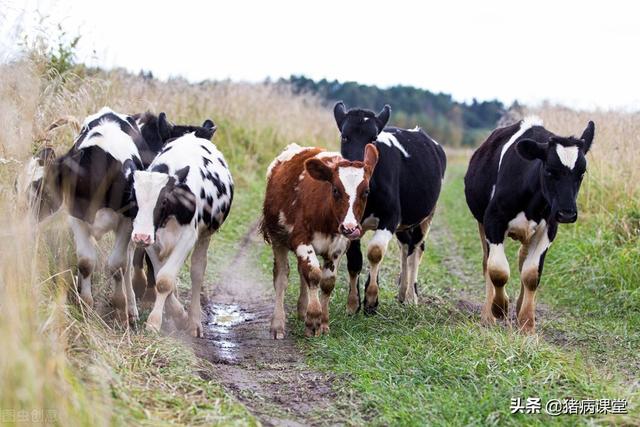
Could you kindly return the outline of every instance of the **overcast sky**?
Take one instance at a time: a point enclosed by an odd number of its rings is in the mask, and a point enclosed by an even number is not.
[[[311,0],[263,1],[232,0],[218,1],[88,1],[0,0],[0,60],[12,57],[16,27],[31,33],[40,26],[35,10],[48,17],[46,23],[60,22],[69,33],[82,35],[78,60],[94,65],[121,66],[136,72],[143,68],[162,78],[180,75],[194,81],[205,79],[226,79],[255,81],[301,74],[317,79],[324,78],[387,86],[403,84],[451,94],[458,100],[498,98],[508,104],[515,99],[527,103],[549,100],[583,108],[603,107],[640,109],[640,2],[611,0],[599,2],[549,0],[537,1],[449,1],[423,2],[418,0],[356,1]]]

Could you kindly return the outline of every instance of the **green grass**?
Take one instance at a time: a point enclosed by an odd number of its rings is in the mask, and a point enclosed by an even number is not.
[[[398,250],[392,242],[381,272],[381,288],[379,315],[371,317],[345,315],[346,281],[344,266],[331,303],[331,334],[317,339],[304,339],[301,334],[302,326],[290,312],[289,329],[299,340],[311,366],[338,374],[337,386],[345,399],[350,399],[357,409],[358,416],[380,425],[519,425],[581,425],[589,422],[586,416],[511,415],[510,398],[540,397],[544,403],[551,399],[631,399],[630,415],[616,418],[597,416],[592,420],[616,423],[640,423],[635,403],[638,391],[632,385],[638,371],[621,369],[638,363],[637,271],[623,266],[638,265],[638,250],[630,243],[612,243],[595,218],[587,218],[584,223],[561,231],[550,252],[539,296],[548,309],[539,323],[541,336],[526,337],[503,325],[489,329],[479,326],[479,314],[458,303],[459,299],[469,299],[478,304],[483,300],[484,285],[481,273],[481,256],[475,222],[466,208],[462,188],[463,164],[454,164],[450,168],[434,223],[435,238],[430,239],[420,274],[420,289],[424,303],[417,307],[402,307],[395,300],[395,280],[398,270]],[[297,275],[291,274],[288,296],[291,308],[297,296]],[[519,281],[515,264],[509,287],[513,299]],[[261,258],[264,268],[270,268],[270,254],[266,247]],[[596,275],[597,271],[610,272],[608,281]],[[515,261],[516,244],[510,246],[509,257]],[[449,270],[453,262],[459,270],[454,274]]]

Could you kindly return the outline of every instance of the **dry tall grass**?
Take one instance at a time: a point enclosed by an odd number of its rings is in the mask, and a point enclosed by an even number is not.
[[[0,390],[0,409],[8,420],[51,421],[67,425],[83,424],[100,425],[113,423],[124,403],[128,410],[147,414],[146,418],[172,419],[184,423],[195,422],[189,405],[210,399],[209,386],[188,384],[193,390],[177,390],[173,381],[181,375],[193,376],[173,366],[174,377],[167,379],[169,362],[161,357],[164,350],[184,359],[191,357],[173,344],[138,335],[132,340],[127,331],[113,330],[98,317],[67,304],[67,293],[75,287],[71,269],[75,261],[64,221],[52,222],[44,232],[27,215],[23,196],[14,192],[15,179],[26,160],[43,144],[38,139],[46,127],[60,116],[69,115],[81,118],[107,105],[121,112],[165,111],[174,122],[199,123],[210,117],[220,126],[215,141],[226,156],[239,183],[260,173],[269,158],[287,142],[321,145],[337,141],[337,132],[330,113],[313,97],[294,96],[287,87],[261,84],[211,83],[193,85],[178,79],[167,82],[144,79],[119,71],[107,73],[78,69],[79,75],[52,76],[43,58],[36,55],[27,60],[0,66],[0,122],[4,125],[0,137],[0,220],[2,224],[0,254]],[[164,402],[154,406],[153,390],[169,395],[178,393],[181,399],[192,399],[182,412],[176,407],[168,412]],[[59,129],[51,142],[60,154],[67,150],[73,138],[72,129]],[[218,421],[224,420],[225,411],[233,413],[232,405],[223,397],[216,400]],[[104,287],[98,275],[93,289]],[[150,374],[154,386],[148,387]],[[114,403],[114,394],[121,403]]]
[[[546,127],[559,135],[572,135],[579,136],[589,120],[593,120],[596,126],[595,138],[588,159],[588,169],[587,178],[581,192],[582,209],[594,213],[610,214],[629,209],[637,209],[640,205],[640,124],[640,113],[631,113],[615,111],[576,111],[563,107],[548,105],[527,111],[541,117]]]

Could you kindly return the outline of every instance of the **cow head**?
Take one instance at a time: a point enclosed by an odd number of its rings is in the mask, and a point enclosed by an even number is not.
[[[538,159],[542,161],[541,176],[542,191],[544,196],[551,208],[551,214],[559,223],[572,223],[576,221],[578,214],[576,200],[587,165],[585,155],[589,150],[593,141],[595,128],[591,120],[580,138],[552,136],[547,142],[541,143],[531,139],[523,139],[518,142],[516,149],[523,158],[530,160]]]
[[[378,136],[388,122],[390,115],[390,107],[386,104],[381,112],[376,115],[373,111],[361,109],[351,109],[347,111],[343,102],[341,101],[334,106],[334,115],[338,128],[341,133],[341,153],[346,159],[354,161],[360,161],[364,158],[365,146],[376,141]]]
[[[351,240],[359,238],[362,233],[361,221],[369,192],[369,181],[378,160],[378,149],[372,144],[368,144],[364,149],[364,161],[352,161],[344,160],[330,165],[321,159],[315,158],[308,159],[305,163],[305,169],[312,178],[329,183],[331,194],[326,198],[338,226],[338,231]]]
[[[212,120],[208,119],[203,122],[202,126],[180,125],[175,125],[168,120],[165,113],[161,112],[158,116],[150,112],[134,115],[144,139],[150,147],[161,147],[168,141],[182,136],[188,133],[194,132],[197,137],[211,140],[217,128]]]
[[[62,202],[62,198],[59,187],[58,166],[53,148],[49,147],[44,147],[28,162],[24,170],[19,176],[16,181],[16,189],[20,192],[26,192],[29,205],[40,221],[56,212],[59,208]]]
[[[133,171],[132,196],[137,207],[137,212],[133,221],[132,242],[141,248],[154,244],[156,240],[156,232],[167,224],[170,218],[174,218],[181,224],[189,224],[195,214],[196,204],[196,197],[185,183],[189,170],[188,166],[177,171],[173,175],[169,174],[165,165],[157,165],[149,171]]]

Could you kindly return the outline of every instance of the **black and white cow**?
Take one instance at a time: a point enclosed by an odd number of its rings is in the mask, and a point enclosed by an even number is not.
[[[146,171],[134,171],[133,176],[133,199],[139,209],[134,219],[131,240],[139,247],[144,247],[153,264],[157,294],[153,308],[147,320],[147,328],[154,331],[160,331],[165,303],[168,311],[174,318],[180,320],[193,336],[202,336],[200,294],[207,261],[207,251],[211,236],[224,222],[229,212],[233,198],[233,180],[223,156],[208,139],[196,137],[196,133],[190,133],[168,143]],[[191,265],[192,297],[188,317],[177,298],[176,277],[186,258],[192,250]]]
[[[73,145],[67,153],[57,159],[51,149],[45,149],[34,158],[46,157],[47,162],[36,163],[37,167],[32,173],[32,184],[38,176],[41,183],[36,187],[39,192],[36,206],[41,220],[44,214],[50,214],[63,203],[69,215],[68,221],[73,233],[78,261],[78,279],[80,298],[92,308],[91,276],[97,264],[96,242],[111,230],[116,234],[115,243],[107,263],[108,275],[113,278],[115,285],[112,299],[117,319],[124,322],[137,320],[138,314],[130,277],[130,263],[132,247],[129,243],[132,226],[131,218],[135,213],[135,206],[131,204],[131,183],[133,171],[144,169],[162,147],[165,139],[177,135],[162,113],[158,118],[148,113],[137,123],[135,117],[117,113],[106,106],[97,113],[86,118]],[[146,130],[147,138],[142,137],[140,125]],[[162,136],[162,126],[167,132]]]
[[[504,288],[511,272],[504,251],[504,241],[507,236],[520,241],[519,266],[521,277],[521,289],[516,309],[519,326],[526,333],[535,332],[535,294],[540,282],[546,252],[556,235],[559,223],[571,223],[576,221],[578,213],[576,199],[587,165],[585,155],[590,149],[594,136],[594,124],[590,121],[580,138],[557,136],[543,127],[541,121],[533,116],[513,125],[495,130],[483,144],[473,153],[465,179],[465,192],[467,203],[478,224],[483,253],[483,268],[486,285],[486,298],[482,313],[482,322],[487,325],[495,324],[496,317],[501,318],[507,316],[509,300]]]
[[[370,192],[362,223],[364,229],[376,230],[368,246],[367,254],[370,265],[369,276],[365,285],[364,313],[374,313],[378,304],[378,272],[389,242],[394,234],[399,240],[402,252],[398,299],[402,303],[417,304],[417,277],[419,265],[424,251],[424,240],[428,233],[446,168],[446,156],[441,146],[420,128],[409,130],[386,126],[390,116],[390,109],[388,105],[377,115],[370,110],[356,109],[347,110],[341,101],[334,106],[334,116],[341,135],[341,153],[348,161],[363,160],[365,146],[369,143],[374,143],[379,151],[379,159],[370,182]],[[359,274],[362,268],[362,257],[359,239],[351,242],[347,254],[350,283],[347,311],[352,314],[358,311],[360,307]]]

